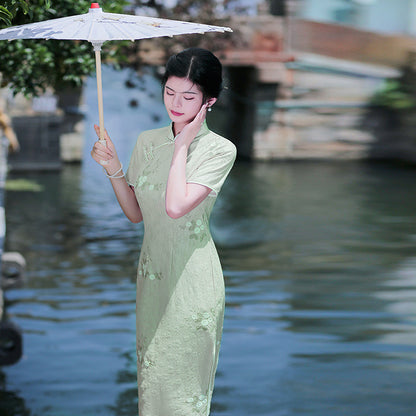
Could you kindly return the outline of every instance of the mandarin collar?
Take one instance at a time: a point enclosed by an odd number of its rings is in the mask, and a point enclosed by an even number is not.
[[[209,133],[209,128],[208,128],[206,120],[205,120],[198,133],[193,141],[194,142],[202,137],[208,133]],[[172,142],[174,142],[176,137],[173,133],[173,123],[171,123],[169,127],[168,136],[168,140]]]

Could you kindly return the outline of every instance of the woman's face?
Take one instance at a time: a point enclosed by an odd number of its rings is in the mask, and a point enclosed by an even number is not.
[[[168,79],[165,85],[164,92],[164,103],[170,118],[177,125],[185,125],[193,120],[200,110],[203,103],[203,94],[197,85],[188,79],[171,76]]]

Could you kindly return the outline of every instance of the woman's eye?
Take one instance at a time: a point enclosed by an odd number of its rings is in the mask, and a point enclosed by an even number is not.
[[[185,97],[184,96],[185,100],[189,101],[194,99],[194,97],[188,97],[190,98]]]
[[[168,91],[166,91],[166,94],[170,96],[173,96],[174,94]]]

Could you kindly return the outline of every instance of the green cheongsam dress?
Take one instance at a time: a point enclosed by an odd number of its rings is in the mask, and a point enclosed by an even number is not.
[[[209,415],[211,401],[221,339],[224,313],[224,284],[221,264],[209,230],[209,218],[219,191],[233,165],[236,155],[235,146],[228,140],[210,131],[205,123],[189,147],[186,165],[187,182],[205,185],[211,189],[209,196],[190,212],[179,219],[170,219],[165,210],[165,190],[174,148],[174,138],[171,125],[163,128],[147,131],[140,135],[134,149],[126,175],[127,181],[133,187],[143,215],[144,237],[138,267],[136,309],[139,416],[176,416]]]

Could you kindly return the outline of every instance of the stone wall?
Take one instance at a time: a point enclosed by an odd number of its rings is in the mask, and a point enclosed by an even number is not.
[[[48,91],[44,96],[28,99],[21,95],[13,96],[11,91],[7,89],[0,89],[0,106],[8,115],[11,119],[13,127],[20,145],[20,150],[15,153],[11,153],[8,158],[8,166],[11,171],[28,170],[59,170],[64,162],[80,162],[82,158],[82,151],[84,143],[84,130],[83,115],[79,109],[82,102],[82,88],[65,91],[57,96]]]
[[[366,63],[380,64],[395,67],[399,67],[405,63],[408,52],[416,47],[415,39],[409,36],[391,35],[370,32],[343,25],[327,23],[298,19],[293,19],[291,22],[291,46],[292,50],[317,54],[330,57]]]

